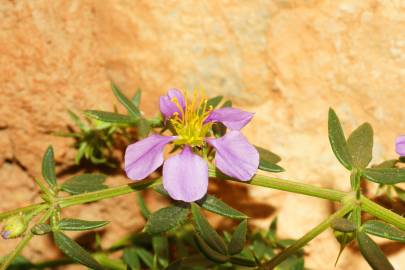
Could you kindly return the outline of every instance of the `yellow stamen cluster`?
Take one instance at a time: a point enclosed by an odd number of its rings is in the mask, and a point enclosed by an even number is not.
[[[178,98],[173,98],[172,100],[176,105],[181,113],[181,116],[176,112],[170,121],[178,136],[178,138],[174,143],[179,145],[186,144],[193,146],[201,146],[204,142],[204,138],[207,134],[211,127],[211,123],[204,124],[204,122],[210,114],[212,107],[208,107],[206,99],[202,95],[199,99],[196,91],[194,91],[191,101],[188,98],[187,92],[184,93],[186,103],[184,110],[177,99]]]

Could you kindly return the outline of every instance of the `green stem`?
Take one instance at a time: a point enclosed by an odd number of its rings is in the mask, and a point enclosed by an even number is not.
[[[0,213],[0,221],[5,219],[11,216],[17,215],[18,214],[23,213],[23,214],[35,211],[37,209],[42,206],[47,205],[46,203],[36,203],[38,204],[33,204],[25,207],[19,208],[12,210]]]
[[[26,234],[18,244],[14,250],[7,256],[5,258],[1,263],[0,270],[6,270],[13,261],[21,252],[26,246],[32,238],[34,236],[31,231],[32,230],[27,230]],[[47,213],[44,214],[41,218],[38,223],[43,223],[49,218],[52,213],[53,209],[49,209]]]
[[[370,214],[371,215],[391,224],[399,228],[400,229],[405,231],[405,218],[381,206],[367,198],[363,196],[362,196],[360,200],[362,210]]]
[[[290,246],[280,253],[274,257],[267,263],[260,268],[263,269],[273,269],[282,262],[290,256],[296,253],[300,249],[317,236],[330,227],[331,223],[335,218],[342,217],[346,214],[352,210],[355,205],[355,202],[349,202],[336,212],[330,216],[317,226],[295,242]]]

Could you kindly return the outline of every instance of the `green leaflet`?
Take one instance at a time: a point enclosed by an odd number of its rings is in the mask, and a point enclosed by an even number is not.
[[[113,82],[111,85],[112,90],[114,94],[117,98],[120,103],[126,108],[129,114],[137,118],[141,118],[141,114],[139,110],[135,105],[135,104],[130,101],[118,88]]]
[[[247,225],[247,220],[243,220],[238,226],[233,234],[230,242],[228,246],[229,254],[233,255],[236,254],[240,253],[243,249],[246,241]]]
[[[150,215],[148,220],[145,226],[145,231],[151,234],[157,234],[165,232],[172,229],[186,221],[189,210],[188,208],[183,207],[175,205],[171,205],[173,206],[166,207],[158,210]]]
[[[202,238],[208,245],[211,248],[217,252],[223,255],[227,255],[228,253],[226,244],[216,231],[213,229],[207,220],[200,211],[200,207],[197,204],[193,203],[191,205],[191,210],[194,220],[196,229],[199,234]]]
[[[351,156],[353,166],[359,168],[364,168],[368,165],[372,158],[373,138],[373,129],[369,123],[364,123],[351,133],[347,141],[347,145],[349,152]]]
[[[129,266],[131,270],[136,270],[141,269],[141,265],[136,251],[136,248],[131,247],[129,248],[124,249],[123,256],[123,262]]]
[[[85,110],[85,115],[90,118],[109,123],[120,124],[124,125],[133,124],[137,122],[138,120],[139,119],[132,116],[124,115],[118,113],[105,111],[93,110]]]
[[[212,108],[216,108],[219,105],[223,98],[223,96],[219,95],[220,96],[216,96],[207,100],[207,107],[208,109],[211,105]]]
[[[405,231],[403,231],[389,224],[379,220],[370,220],[366,222],[365,222],[362,227],[365,232],[370,234],[384,238],[391,239],[389,240],[399,241],[403,243],[405,243]]]
[[[104,183],[105,182],[106,176],[101,174],[83,174],[75,176],[74,176],[69,179],[62,184],[61,187],[62,190],[71,194],[78,194],[95,191],[107,188],[108,186],[102,183]]]
[[[77,219],[72,219],[68,218],[70,219],[62,219],[58,224],[58,228],[63,231],[78,231],[91,230],[103,227],[109,223],[109,221],[89,221]]]
[[[166,267],[169,265],[169,245],[168,238],[166,237],[158,236],[154,236],[152,239],[152,244],[154,252],[157,257],[158,262],[161,266]]]
[[[97,270],[102,270],[104,269],[90,254],[74,241],[67,236],[63,233],[59,231],[53,233],[55,243],[64,254],[75,261],[90,268]]]
[[[229,256],[219,253],[215,250],[211,248],[211,246],[206,243],[202,237],[198,234],[195,235],[195,240],[198,248],[207,258],[213,261],[218,263],[222,263],[227,262],[230,258]]]
[[[394,268],[393,267],[384,254],[375,242],[365,233],[361,231],[357,232],[357,240],[359,248],[363,256],[371,267],[375,270],[394,270]]]
[[[257,146],[255,146],[255,147],[259,153],[260,157],[260,159],[267,161],[268,163],[272,163],[275,164],[281,161],[281,157],[274,153],[264,148]]]
[[[353,169],[352,168],[352,161],[343,131],[338,117],[332,108],[329,109],[328,124],[328,134],[330,143],[333,151],[335,155],[339,161],[343,166],[349,170]]]
[[[45,180],[49,185],[51,187],[57,186],[56,185],[56,176],[55,167],[54,152],[52,146],[48,146],[48,147],[43,157],[42,164],[42,174]]]
[[[139,108],[141,100],[142,94],[141,89],[138,88],[135,93],[135,94],[132,98],[131,100],[134,105],[138,108]]]
[[[31,228],[31,232],[35,235],[42,235],[50,233],[52,230],[51,226],[47,224],[43,223],[39,224],[37,224]]]
[[[281,172],[286,171],[282,167],[276,164],[268,162],[268,161],[261,159],[260,160],[259,165],[259,169],[264,171],[273,172]]]
[[[381,184],[386,184],[390,185],[405,182],[405,169],[393,168],[366,168],[368,169],[364,169],[363,174],[368,180]]]
[[[220,215],[223,216],[235,219],[244,219],[248,218],[245,214],[233,208],[221,200],[212,195],[208,195],[202,200],[197,202],[201,207],[209,211]]]

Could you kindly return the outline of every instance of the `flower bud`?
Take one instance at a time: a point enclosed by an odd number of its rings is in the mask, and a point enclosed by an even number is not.
[[[3,239],[9,239],[16,238],[22,235],[26,230],[28,226],[27,222],[24,217],[25,216],[19,215],[11,217],[5,221],[1,235]]]

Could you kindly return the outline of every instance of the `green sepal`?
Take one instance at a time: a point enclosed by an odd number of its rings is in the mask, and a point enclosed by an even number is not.
[[[394,270],[394,268],[388,260],[377,244],[365,233],[362,230],[357,233],[357,240],[360,251],[363,256],[371,267],[375,270]]]
[[[184,223],[187,219],[188,213],[189,213],[189,209],[185,207],[176,205],[171,205],[173,206],[166,207],[158,210],[150,215],[144,229],[148,233],[152,235],[162,233],[170,230]]]
[[[400,242],[405,243],[405,231],[399,229],[385,222],[378,220],[369,220],[363,224],[362,228],[366,233],[374,235],[380,237]]]
[[[55,243],[64,254],[73,260],[81,264],[93,269],[98,270],[104,270],[104,268],[85,250],[78,244],[63,233],[59,231],[55,231],[53,234]]]
[[[200,207],[197,204],[193,203],[191,205],[191,211],[194,219],[195,227],[197,231],[208,245],[214,250],[219,253],[223,255],[227,255],[228,254],[227,247],[225,243],[221,237],[211,226],[207,220],[202,214],[200,211]]]
[[[129,114],[137,118],[141,118],[141,114],[139,110],[135,104],[128,99],[119,89],[114,83],[111,83],[111,87],[114,94],[118,100],[127,110]]]
[[[366,168],[363,172],[363,176],[367,178],[368,180],[381,184],[385,184],[390,185],[405,182],[405,169],[393,168]]]
[[[344,134],[341,124],[338,117],[335,112],[332,108],[329,109],[328,124],[328,134],[330,143],[333,151],[335,155],[339,161],[343,166],[349,170],[353,169],[352,168],[352,161]]]
[[[80,175],[74,176],[65,181],[61,186],[61,190],[62,190],[69,193],[73,195],[84,193],[101,190],[104,189],[108,188],[108,186],[104,184],[102,183],[104,183],[106,179],[106,175],[100,174],[89,174],[85,173]]]
[[[58,226],[59,230],[66,231],[80,231],[91,230],[99,228],[106,226],[109,222],[110,221],[88,221],[79,219],[75,219],[67,218],[60,220],[60,221],[57,226]]]
[[[43,157],[42,164],[42,174],[45,180],[49,185],[51,187],[55,187],[57,183],[56,180],[55,164],[53,147],[49,145]]]
[[[247,225],[247,220],[243,220],[238,226],[235,230],[233,234],[230,242],[228,245],[229,254],[234,255],[240,253],[243,249],[246,241]]]
[[[137,123],[139,119],[135,117],[121,114],[113,112],[94,110],[85,110],[85,115],[90,118],[105,122],[110,123],[125,125],[129,125]]]
[[[365,168],[370,162],[372,158],[373,138],[373,129],[369,123],[364,123],[352,132],[347,141],[347,145],[350,155],[351,155],[352,165],[357,168]]]

